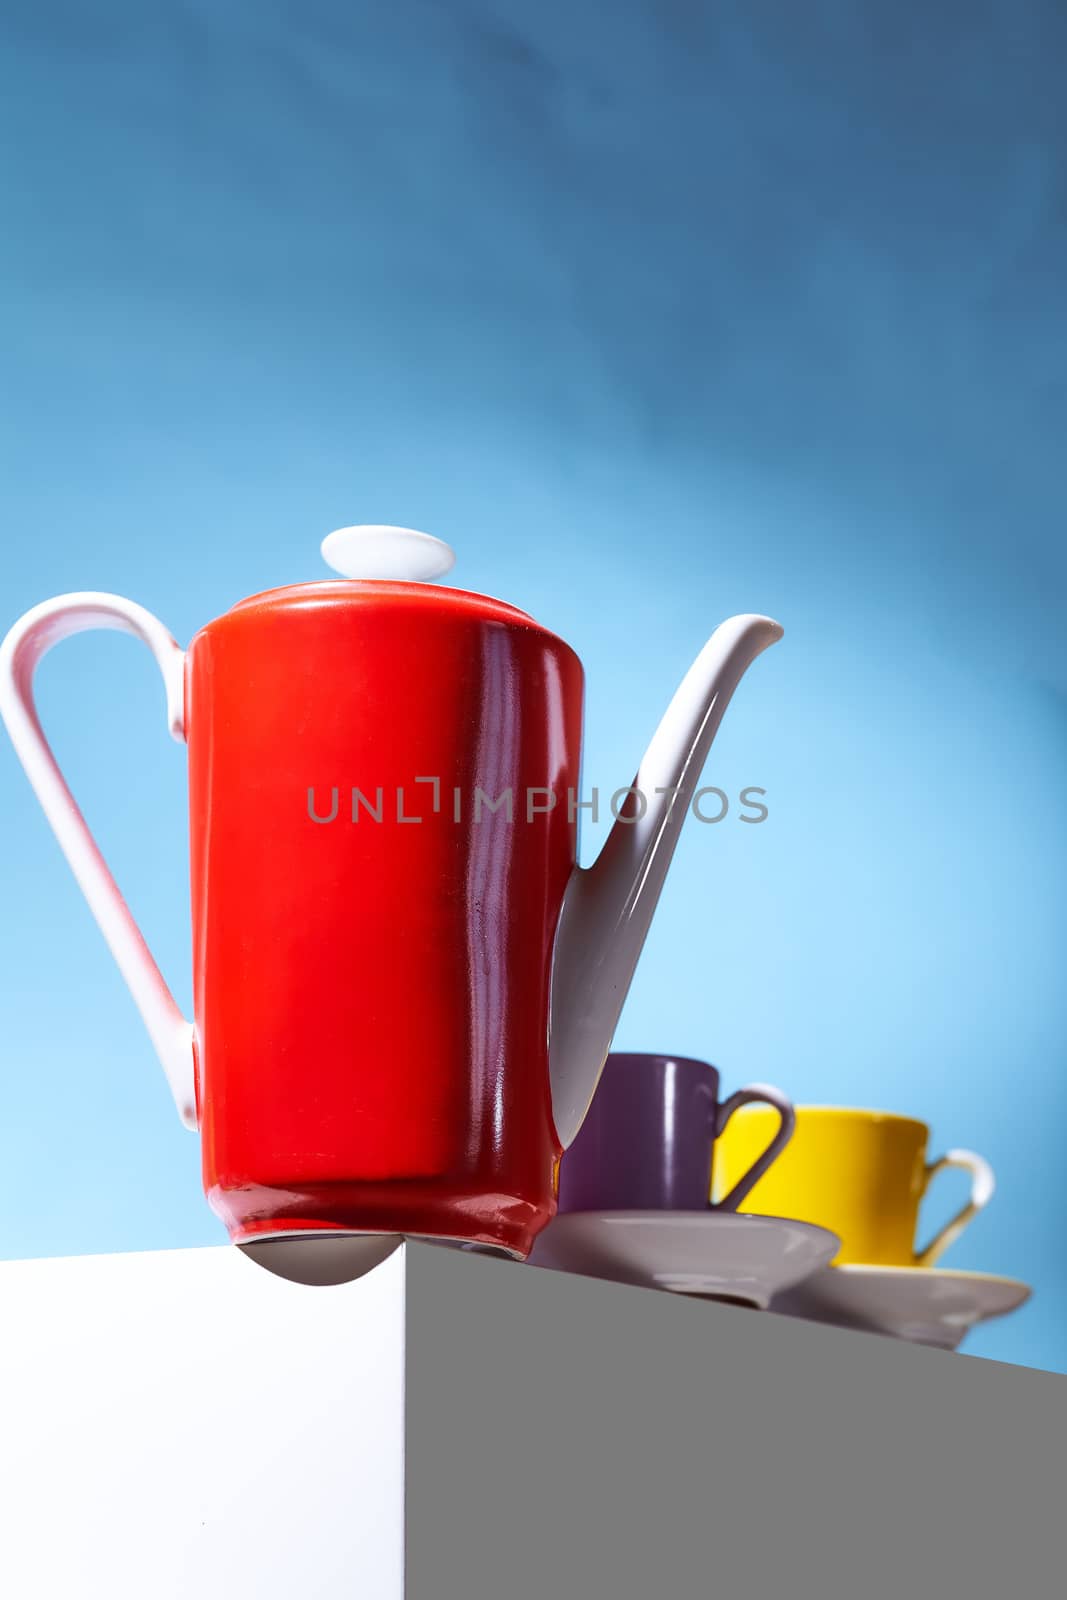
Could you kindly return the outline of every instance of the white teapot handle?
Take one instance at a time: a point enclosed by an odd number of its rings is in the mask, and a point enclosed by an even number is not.
[[[144,641],[164,676],[170,732],[178,741],[184,740],[184,653],[160,621],[141,606],[113,594],[86,592],[58,596],[31,609],[13,626],[0,646],[0,712],[25,771],[134,999],[161,1062],[184,1125],[196,1129],[194,1030],[178,1007],[97,846],[68,787],[40,725],[33,696],[33,677],[38,662],[60,639],[94,628],[123,631]]]

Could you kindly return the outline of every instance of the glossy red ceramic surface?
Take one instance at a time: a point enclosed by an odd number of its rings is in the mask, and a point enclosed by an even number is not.
[[[510,606],[460,592],[414,584],[326,582],[279,590],[243,602],[195,636],[188,655],[186,717],[190,770],[194,991],[205,1190],[236,1241],[279,1231],[351,1228],[454,1237],[523,1252],[552,1213],[559,1146],[551,1115],[547,1057],[548,1001],[553,937],[577,842],[566,793],[577,788],[583,687],[581,666],[571,649]],[[510,789],[514,814],[474,811],[478,788],[493,802]]]

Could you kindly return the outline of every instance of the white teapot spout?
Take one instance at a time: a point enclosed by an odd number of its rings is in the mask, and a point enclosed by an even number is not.
[[[592,868],[576,866],[565,896],[557,932],[553,964],[550,1025],[550,1073],[554,1122],[561,1144],[566,1149],[577,1134],[594,1093],[679,836],[712,743],[732,694],[750,663],[783,634],[779,624],[761,615],[741,615],[724,622],[705,645],[679,686],[643,758],[633,784],[635,795],[620,815]]]

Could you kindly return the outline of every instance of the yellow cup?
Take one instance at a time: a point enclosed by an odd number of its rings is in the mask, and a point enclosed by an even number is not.
[[[797,1107],[794,1137],[745,1198],[745,1212],[799,1219],[828,1229],[839,1236],[843,1244],[833,1264],[860,1263],[893,1266],[932,1266],[993,1195],[993,1171],[980,1155],[957,1149],[932,1162],[927,1161],[928,1126],[920,1121],[889,1113],[841,1108]],[[766,1146],[776,1126],[776,1113],[754,1105],[739,1109],[714,1144],[712,1197],[727,1191]],[[922,1249],[915,1245],[920,1204],[936,1172],[959,1167],[972,1173],[972,1191],[967,1205]]]

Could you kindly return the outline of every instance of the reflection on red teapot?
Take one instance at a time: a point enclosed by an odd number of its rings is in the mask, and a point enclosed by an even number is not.
[[[576,865],[583,672],[570,647],[510,604],[430,583],[454,562],[447,545],[411,530],[361,527],[329,535],[322,551],[343,578],[286,587],[248,598],[200,630],[184,653],[158,620],[133,602],[98,592],[62,596],[35,607],[12,628],[0,650],[0,708],[23,765],[141,1011],[186,1125],[202,1130],[204,1190],[235,1241],[328,1233],[420,1235],[500,1248],[522,1257],[553,1212],[558,1156],[576,1135],[596,1086],[681,826],[726,704],[747,666],[782,630],[766,617],[738,616],[718,628],[679,687],[637,773],[633,795],[591,869]],[[40,728],[31,692],[35,664],[62,637],[97,626],[131,632],[149,646],[164,676],[171,733],[188,742],[195,1024],[183,1019],[80,815]]]

